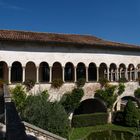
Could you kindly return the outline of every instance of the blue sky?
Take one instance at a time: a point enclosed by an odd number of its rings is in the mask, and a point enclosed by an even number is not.
[[[5,29],[24,30],[44,32],[68,33],[81,34],[87,34],[94,35],[101,38],[109,40],[140,45],[140,0],[0,0],[0,29]]]

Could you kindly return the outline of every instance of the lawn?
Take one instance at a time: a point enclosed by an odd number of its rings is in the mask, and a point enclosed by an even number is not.
[[[137,132],[137,128],[131,127],[125,127],[112,124],[108,124],[104,125],[101,125],[89,127],[73,128],[72,129],[69,136],[69,140],[81,140],[81,139],[86,137],[87,136],[91,133],[93,132],[97,132],[107,130],[114,130],[121,131],[125,131],[133,133]]]

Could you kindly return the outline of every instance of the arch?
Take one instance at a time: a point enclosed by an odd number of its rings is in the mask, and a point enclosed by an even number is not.
[[[64,79],[62,77],[62,67],[60,63],[59,62],[55,62],[53,65],[52,70],[52,80],[60,79],[60,80]]]
[[[36,67],[34,63],[35,62],[30,62],[32,61],[28,62],[26,65],[25,72],[25,82],[27,80],[31,80],[35,82],[36,82]]]
[[[129,64],[128,69],[128,80],[130,81],[134,81],[135,79],[135,69],[133,64]]]
[[[116,72],[117,68],[116,64],[112,63],[110,64],[109,73],[109,80],[112,81],[117,81],[117,70]]]
[[[71,62],[67,62],[69,63],[66,63],[65,68],[65,80],[66,82],[70,82],[74,81],[74,66]]]
[[[22,82],[22,78],[23,72],[22,73],[23,69],[22,71],[22,66],[20,62],[17,61],[12,63],[11,72],[11,82]]]
[[[99,78],[107,78],[107,65],[105,63],[101,63],[99,67]]]
[[[82,78],[86,79],[86,69],[85,64],[80,62],[81,63],[78,63],[76,71],[77,75],[77,80],[78,80]]]
[[[47,62],[41,62],[39,66],[39,82],[49,82],[50,78],[50,70],[49,66]]]
[[[2,61],[0,61],[0,80],[7,82],[6,81],[8,82],[8,66],[6,62]]]
[[[87,99],[81,102],[78,108],[74,111],[74,115],[85,114],[90,114],[98,112],[107,112],[107,109],[105,105],[99,100],[95,98],[93,99]]]
[[[138,64],[137,67],[137,75],[138,77],[136,78],[140,79],[140,64]]]
[[[126,78],[125,71],[126,73],[126,68],[125,63],[124,65],[123,63],[119,65],[119,79],[122,78]]]
[[[137,108],[138,106],[139,108],[140,104],[139,102],[135,97],[129,96],[125,96],[121,98],[121,100],[120,109],[123,110],[128,101],[129,100],[133,101]]]
[[[96,81],[97,79],[97,69],[95,64],[94,63],[90,63],[88,69],[88,81]]]

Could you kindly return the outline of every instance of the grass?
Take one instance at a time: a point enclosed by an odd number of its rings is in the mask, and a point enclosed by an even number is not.
[[[133,127],[128,127],[120,126],[112,124],[108,124],[104,125],[100,125],[89,127],[73,128],[72,129],[69,136],[69,140],[80,140],[84,138],[90,134],[90,133],[94,132],[98,132],[106,130],[111,130],[124,131],[132,133],[136,133],[137,131],[137,129]]]

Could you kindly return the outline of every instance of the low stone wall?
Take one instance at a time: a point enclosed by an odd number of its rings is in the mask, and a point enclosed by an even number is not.
[[[34,136],[39,140],[66,140],[66,139],[61,137],[57,135],[42,129],[33,125],[26,122],[23,122],[25,126],[26,130],[26,133]]]

